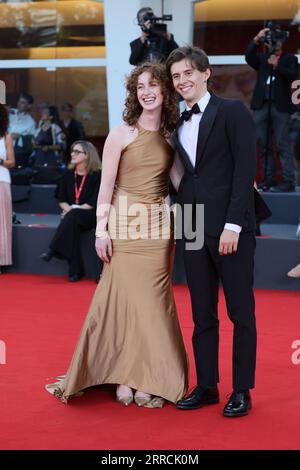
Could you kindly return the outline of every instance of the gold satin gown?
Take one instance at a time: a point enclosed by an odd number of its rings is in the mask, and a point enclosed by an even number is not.
[[[175,306],[171,281],[171,276],[174,247],[173,233],[164,204],[164,200],[168,193],[169,173],[173,160],[173,150],[158,131],[150,131],[139,128],[139,133],[136,139],[125,148],[121,156],[112,202],[117,217],[110,211],[108,229],[112,237],[113,253],[110,263],[105,265],[77,344],[76,349],[66,376],[59,378],[59,382],[45,387],[65,402],[73,395],[88,387],[101,384],[122,384],[132,388],[167,400],[174,403],[182,397],[186,391],[188,382],[188,361]],[[125,239],[132,226],[137,227],[138,236]],[[143,204],[141,213],[133,213],[135,203]],[[150,236],[151,231],[160,235],[151,240]],[[148,212],[152,207],[151,218]],[[134,224],[139,216],[138,225]]]

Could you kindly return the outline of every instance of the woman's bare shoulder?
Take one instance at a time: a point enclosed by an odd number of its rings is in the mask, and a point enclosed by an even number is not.
[[[123,123],[111,129],[109,133],[108,137],[113,138],[118,138],[120,142],[127,141],[131,138],[129,137],[135,135],[136,128],[132,126],[127,125],[126,123]]]
[[[130,126],[126,123],[122,123],[111,130],[108,137],[111,141],[111,139],[117,141],[122,150],[135,140],[138,134],[138,130],[135,126]]]

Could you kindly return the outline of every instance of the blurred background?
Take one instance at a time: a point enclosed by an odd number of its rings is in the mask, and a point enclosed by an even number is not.
[[[60,108],[65,101],[73,104],[76,119],[82,122],[87,136],[100,146],[108,132],[109,125],[115,125],[120,121],[123,104],[123,89],[124,77],[131,67],[127,61],[130,53],[129,42],[141,33],[136,21],[136,11],[143,6],[151,6],[157,15],[172,14],[174,19],[168,23],[168,28],[179,45],[189,42],[201,47],[207,52],[214,67],[213,89],[218,95],[240,98],[249,103],[256,77],[255,71],[245,64],[244,55],[248,43],[270,18],[280,24],[282,29],[290,31],[290,37],[285,45],[285,50],[299,55],[300,41],[299,25],[300,17],[298,0],[254,0],[247,2],[236,0],[204,0],[195,2],[188,0],[149,1],[125,0],[90,0],[22,1],[9,0],[0,2],[0,79],[6,83],[6,103],[15,108],[21,90],[34,96],[35,107],[31,110],[33,115],[39,102],[48,102]],[[107,85],[108,76],[112,80],[111,91]],[[108,61],[107,50],[112,50]]]

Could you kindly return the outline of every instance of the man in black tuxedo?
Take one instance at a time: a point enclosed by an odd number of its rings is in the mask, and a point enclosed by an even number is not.
[[[269,189],[274,192],[289,192],[295,190],[295,171],[289,137],[289,115],[297,110],[291,99],[291,84],[298,76],[298,61],[295,55],[282,52],[282,41],[277,41],[275,45],[267,41],[268,53],[258,53],[260,43],[265,40],[265,36],[269,32],[269,28],[263,28],[248,45],[245,56],[246,62],[257,71],[257,79],[251,102],[251,108],[255,110],[254,117],[256,128],[257,141],[259,145],[261,157],[265,172],[264,180],[258,186],[265,191]],[[271,150],[272,146],[272,128],[275,136],[276,148],[280,158],[282,170],[282,182],[276,186],[275,175],[275,159]]]
[[[222,281],[229,317],[234,325],[233,348],[233,392],[222,413],[228,417],[246,415],[251,407],[250,389],[254,388],[254,380],[256,360],[256,327],[254,310],[253,273],[255,242],[254,180],[255,176],[255,131],[253,119],[241,101],[224,99],[208,92],[207,85],[211,72],[208,59],[204,51],[196,47],[181,47],[171,53],[166,64],[175,89],[185,101],[188,108],[180,118],[174,138],[176,147],[185,171],[178,188],[178,201],[184,213],[188,205],[204,204],[204,244],[202,249],[188,249],[185,242],[184,257],[187,280],[192,303],[194,330],[192,339],[197,373],[197,386],[191,394],[177,403],[178,409],[195,409],[201,406],[220,402],[217,384],[219,380],[218,367],[219,324],[217,311],[219,280]],[[193,210],[193,219],[197,211]]]

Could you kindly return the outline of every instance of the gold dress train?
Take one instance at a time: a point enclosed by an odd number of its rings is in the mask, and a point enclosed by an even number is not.
[[[182,336],[178,321],[171,282],[172,261],[174,252],[174,241],[168,214],[164,205],[164,199],[168,193],[169,173],[173,158],[173,152],[170,146],[158,132],[145,130],[139,127],[138,137],[123,150],[121,157],[112,202],[113,210],[110,211],[108,229],[112,237],[113,253],[110,263],[105,265],[77,344],[67,375],[59,378],[57,383],[46,386],[47,390],[67,402],[68,398],[88,387],[101,384],[122,384],[140,391],[175,402],[183,396],[187,389],[188,377],[188,361]],[[128,231],[137,232],[137,236],[125,239]],[[138,218],[138,229],[133,228]],[[159,235],[150,238],[150,232]],[[134,212],[139,206],[140,212]]]

